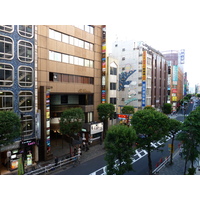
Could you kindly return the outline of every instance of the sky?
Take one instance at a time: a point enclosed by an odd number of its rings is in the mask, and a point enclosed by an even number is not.
[[[200,19],[200,13],[198,10],[198,1],[183,1],[175,0],[161,1],[153,0],[151,1],[141,1],[136,3],[138,4],[133,4],[132,14],[129,13],[128,17],[118,18],[118,23],[108,23],[107,25],[108,51],[110,51],[110,45],[118,36],[118,39],[126,40],[131,39],[136,40],[140,40],[145,42],[152,47],[160,51],[169,50],[178,50],[185,49],[185,57],[184,72],[187,72],[190,89],[194,92],[194,88],[195,84],[200,83],[200,69],[198,59],[200,51],[199,49],[200,45],[200,28],[198,20]],[[120,16],[122,16],[122,12],[120,12]]]

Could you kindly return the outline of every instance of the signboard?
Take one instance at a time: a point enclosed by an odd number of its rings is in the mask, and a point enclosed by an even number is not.
[[[183,64],[184,64],[185,60],[185,49],[182,49],[180,53],[180,63]]]
[[[103,132],[103,122],[100,123],[94,124],[93,123],[90,127],[90,131],[91,135],[94,134],[101,132]]]
[[[143,51],[143,55],[142,66],[142,80],[145,81],[146,81],[146,51]]]
[[[177,85],[178,79],[178,67],[179,66],[175,65],[173,67],[173,85]]]
[[[145,107],[146,105],[146,81],[142,81],[142,107]]]

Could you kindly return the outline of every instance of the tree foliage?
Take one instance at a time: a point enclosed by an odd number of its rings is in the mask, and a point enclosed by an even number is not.
[[[138,137],[137,140],[138,148],[142,148],[148,152],[148,158],[149,174],[152,174],[152,170],[151,153],[152,150],[160,150],[157,148],[150,144],[160,140],[164,142],[165,140],[165,136],[168,135],[169,127],[169,120],[167,116],[166,115],[155,110],[149,109],[144,109],[139,111],[134,114],[133,115],[131,120],[132,128],[136,130],[136,133]]]
[[[20,119],[18,115],[12,111],[0,111],[0,146],[2,145],[4,146],[10,144],[12,144],[16,139],[20,137],[21,132],[21,128]]]
[[[102,104],[104,103],[100,104],[97,106],[97,111],[99,116],[99,120],[102,121],[107,120],[109,118],[113,118],[114,116],[115,108],[113,104],[107,103]]]
[[[170,114],[172,111],[172,104],[168,103],[164,103],[162,109],[163,113],[168,114]]]
[[[68,136],[73,137],[75,133],[76,133],[80,132],[82,127],[82,123],[84,122],[84,113],[82,109],[80,108],[71,108],[64,111],[61,116],[60,123],[60,129],[61,133],[65,135],[70,135]]]
[[[191,168],[194,168],[194,162],[198,156],[200,152],[198,149],[200,142],[200,109],[198,108],[190,113],[190,114],[186,119],[183,124],[182,128],[182,132],[181,132],[177,135],[176,139],[182,141],[183,143],[183,155],[187,163],[188,159],[191,163]],[[191,171],[193,171],[192,169]]]
[[[132,106],[124,106],[121,111],[123,115],[124,114],[134,114],[134,107]]]
[[[107,162],[107,174],[110,175],[114,174],[119,175],[123,175],[126,171],[130,171],[133,170],[132,167],[132,161],[131,157],[134,153],[133,144],[134,144],[136,139],[136,135],[135,130],[131,128],[124,125],[116,125],[109,128],[106,134],[105,143],[106,154],[105,159]]]

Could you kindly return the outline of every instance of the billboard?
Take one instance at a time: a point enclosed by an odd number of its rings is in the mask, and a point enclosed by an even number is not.
[[[178,79],[178,67],[179,66],[175,65],[173,67],[173,76],[172,81],[173,79],[173,85],[177,85]]]

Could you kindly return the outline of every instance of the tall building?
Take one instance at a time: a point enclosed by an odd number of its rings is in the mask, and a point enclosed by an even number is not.
[[[77,26],[69,25],[42,25],[37,27],[37,68],[38,74],[37,78],[38,96],[38,108],[41,113],[41,131],[40,154],[40,160],[47,160],[52,158],[51,145],[51,134],[59,133],[59,119],[63,111],[68,108],[75,107],[80,107],[83,109],[85,116],[85,123],[83,128],[82,137],[85,137],[87,141],[90,138],[93,142],[100,137],[101,132],[96,131],[94,132],[91,131],[91,124],[94,124],[98,120],[97,105],[101,103],[101,99],[102,93],[101,89],[102,85],[102,47],[105,31],[103,26],[89,25],[81,25]]]
[[[158,51],[143,42],[137,42],[133,40],[128,41],[115,41],[112,47],[112,56],[119,60],[119,97],[118,106],[122,106],[129,105],[134,106],[135,110],[142,109],[146,106],[150,105],[158,109],[162,107],[163,103],[166,103],[167,99],[167,65],[164,56]]]
[[[15,112],[21,119],[22,130],[21,137],[16,139],[16,140],[13,144],[8,146],[4,146],[0,148],[1,158],[2,164],[7,167],[11,170],[16,169],[18,165],[18,161],[19,157],[23,156],[25,166],[31,165],[33,161],[38,161],[37,136],[35,128],[35,113],[36,109],[35,104],[35,36],[35,29],[33,25],[0,25],[0,111],[5,110],[10,110]]]
[[[170,50],[166,51],[163,51],[162,53],[166,59],[168,63],[168,68],[169,76],[168,78],[172,81],[168,81],[170,82],[170,86],[168,83],[168,102],[172,104],[173,110],[173,111],[177,111],[176,110],[179,105],[178,103],[183,97],[184,89],[183,91],[184,80],[183,76],[184,76],[183,72],[184,68],[184,63],[185,51],[183,50],[177,51],[179,50]]]

